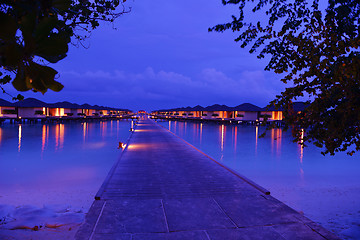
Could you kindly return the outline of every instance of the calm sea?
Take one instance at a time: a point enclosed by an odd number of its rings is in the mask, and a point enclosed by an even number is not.
[[[99,121],[79,123],[49,124],[12,124],[6,123],[0,126],[0,204],[25,205],[44,206],[42,205],[65,204],[87,211],[94,199],[95,195],[113,164],[118,158],[121,151],[117,148],[119,141],[125,142],[129,136],[130,121],[122,120],[114,121]]]
[[[198,123],[179,121],[159,121],[158,123],[193,145],[211,157],[257,183],[270,191],[272,195],[306,216],[346,239],[360,239],[360,158],[358,153],[351,157],[344,153],[340,153],[333,156],[323,156],[320,149],[312,145],[303,148],[297,143],[292,142],[291,133],[282,131],[282,129],[269,130],[263,139],[258,136],[265,131],[263,127],[235,125],[225,125],[209,123]]]

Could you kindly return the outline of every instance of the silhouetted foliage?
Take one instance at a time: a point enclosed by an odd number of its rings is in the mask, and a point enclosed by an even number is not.
[[[258,52],[258,58],[263,58],[267,55],[272,56],[265,69],[281,74],[283,82],[289,85],[272,103],[284,109],[287,127],[292,126],[295,141],[300,141],[302,137],[302,129],[306,129],[306,133],[303,138],[304,142],[313,142],[316,146],[325,147],[323,154],[345,151],[351,155],[360,148],[360,55],[359,51],[360,39],[360,2],[356,0],[328,0],[327,6],[319,6],[319,1],[295,0],[291,1],[281,0],[221,0],[224,5],[235,4],[240,8],[239,16],[232,16],[232,22],[217,25],[209,30],[220,32],[230,30],[241,33],[235,40],[244,48],[250,45],[250,53]],[[292,101],[304,96],[309,97],[308,106],[302,113],[293,112]],[[247,14],[256,14],[256,20],[247,21]]]
[[[32,90],[36,92],[44,93],[49,89],[55,91],[59,91],[63,88],[62,84],[56,81],[57,71],[47,65],[50,63],[55,63],[61,60],[67,56],[68,47],[72,40],[75,44],[80,42],[86,38],[91,31],[98,27],[101,21],[112,22],[121,15],[127,12],[122,3],[127,1],[84,0],[3,0],[0,3],[0,88],[5,92],[3,85],[11,82],[15,89],[19,91],[25,91]],[[121,7],[118,11],[119,4]],[[19,94],[18,98],[22,98]]]

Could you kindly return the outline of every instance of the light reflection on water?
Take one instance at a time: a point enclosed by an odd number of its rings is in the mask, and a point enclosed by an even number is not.
[[[304,212],[306,216],[346,239],[360,239],[360,189],[360,164],[359,153],[351,158],[344,153],[339,153],[335,156],[322,156],[319,148],[311,145],[303,148],[301,144],[292,142],[290,131],[285,132],[281,129],[271,129],[263,139],[258,136],[264,132],[264,127],[233,125],[223,125],[207,123],[198,123],[178,121],[158,122],[163,126],[223,164],[233,169],[269,190],[273,196],[284,202],[296,210]],[[191,131],[184,132],[185,124]]]
[[[117,148],[119,141],[125,142],[129,135],[130,121],[114,121],[99,121],[79,123],[39,124],[13,124],[5,123],[0,126],[0,204],[20,205],[25,204],[42,206],[44,204],[67,204],[79,207],[89,208],[93,198],[113,164],[121,153]]]

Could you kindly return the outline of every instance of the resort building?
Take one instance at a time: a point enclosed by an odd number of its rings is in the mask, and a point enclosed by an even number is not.
[[[4,117],[12,118],[16,118],[17,116],[17,112],[15,106],[13,106],[13,104],[5,100],[1,99],[0,100],[0,118],[6,118]]]
[[[263,109],[255,105],[248,103],[243,103],[233,108],[233,115],[235,119],[235,120],[242,121],[255,121],[259,120],[259,112]]]
[[[45,118],[46,116],[46,109],[48,106],[48,104],[39,100],[32,98],[28,98],[21,101],[19,101],[13,104],[16,108],[17,110],[17,117],[22,118]]]
[[[81,115],[82,111],[82,110],[78,104],[74,104],[69,102],[63,101],[65,102],[52,103],[54,104],[48,104],[49,107],[47,112],[46,115],[46,116],[53,117],[78,117]]]
[[[111,108],[97,105],[94,106],[87,104],[80,105],[64,101],[64,102],[51,103],[49,104],[33,98],[28,98],[14,103],[1,99],[0,100],[0,118],[5,119],[13,119],[17,118],[30,119],[55,118],[73,118],[96,117],[116,116],[127,115],[133,112],[126,109]]]
[[[266,116],[268,121],[279,121],[283,120],[284,117],[283,112],[283,108],[277,108],[273,105],[269,107],[265,107],[261,110],[259,119],[260,121],[264,121]],[[294,102],[292,107],[294,112],[294,113],[298,113],[302,111],[306,108],[306,104],[303,102]]]
[[[205,119],[229,119],[233,118],[233,113],[232,108],[225,105],[214,104],[216,105],[209,106],[204,108],[204,111],[202,111],[202,118]]]
[[[282,121],[284,117],[283,114],[283,109],[276,109],[274,106],[270,107],[261,108],[253,104],[249,103],[244,103],[234,107],[229,107],[225,105],[221,105],[217,104],[206,107],[199,106],[191,107],[168,109],[153,111],[151,114],[161,118],[190,119],[195,119],[223,121],[223,120],[232,121],[239,121],[251,123],[264,121],[266,116],[268,121]],[[306,107],[305,103],[301,102],[293,102],[293,108],[295,113],[303,111]]]

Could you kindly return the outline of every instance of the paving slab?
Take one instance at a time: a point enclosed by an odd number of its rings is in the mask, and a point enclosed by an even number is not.
[[[77,239],[130,239],[134,240],[147,239],[205,239],[209,240],[224,239],[290,239],[339,239],[338,237],[271,196],[268,191],[228,168],[223,166],[183,140],[149,119],[143,118],[137,125],[119,159],[115,164],[101,187],[91,208],[75,237]]]
[[[129,199],[116,200],[118,201],[110,200],[106,201],[103,211],[96,228],[95,233],[107,234],[122,233],[145,233],[168,232],[163,210],[162,201],[158,199],[141,200],[137,199],[133,200]]]
[[[132,240],[185,240],[189,239],[189,240],[193,239],[200,240],[209,240],[208,236],[205,231],[186,231],[182,232],[162,233],[156,233],[136,234],[132,235]]]
[[[219,207],[213,198],[185,198],[181,199],[164,199],[164,208],[166,213],[166,217],[168,222],[169,230],[171,232],[189,230],[214,229],[229,228],[236,228],[236,225],[229,218]]]
[[[230,229],[208,230],[206,231],[208,235],[210,240],[222,240],[226,239],[247,240],[283,240],[287,239],[285,238],[271,227],[269,226],[265,227],[261,226],[261,227],[242,228],[234,229]]]

